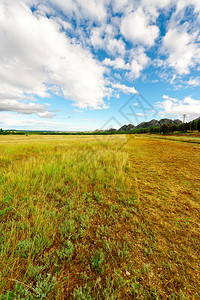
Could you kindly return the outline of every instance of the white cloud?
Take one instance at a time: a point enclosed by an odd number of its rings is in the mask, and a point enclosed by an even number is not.
[[[138,8],[142,8],[144,12],[148,14],[151,19],[155,21],[159,13],[158,10],[162,10],[164,9],[168,11],[169,9],[170,11],[171,6],[176,6],[177,2],[178,1],[172,0],[161,0],[163,1],[157,0],[142,0],[138,1],[120,0],[111,0],[113,11],[117,13],[122,13],[125,15],[137,10]],[[199,0],[192,0],[197,2]]]
[[[125,50],[125,45],[122,39],[120,38],[115,38],[115,37],[118,33],[116,26],[109,24],[105,25],[104,23],[102,26],[92,28],[91,33],[89,40],[89,41],[94,48],[95,50],[100,49],[102,49],[113,56],[124,56],[126,49]]]
[[[33,2],[36,2],[37,4],[42,2],[48,6],[49,7],[55,8],[61,10],[64,14],[71,15],[75,12],[76,14],[77,10],[77,6],[76,1],[70,0],[65,1],[59,0],[40,0],[42,1],[37,0]]]
[[[93,28],[91,34],[90,39],[92,46],[96,49],[105,47],[104,46],[104,42],[102,36],[102,28],[98,27],[94,27],[96,28]]]
[[[116,12],[124,12],[126,9],[127,8],[131,9],[129,8],[130,6],[130,1],[128,0],[113,0],[112,3],[112,7],[115,13]]]
[[[107,66],[112,67],[115,69],[119,69],[130,70],[130,65],[129,63],[125,63],[124,59],[123,59],[119,57],[114,60],[109,59],[111,58],[105,58],[103,62],[103,64]]]
[[[176,5],[177,1],[175,0],[161,0],[163,1],[157,0],[142,0],[141,3],[141,4],[146,10],[155,14],[156,13],[158,9],[171,9],[169,8],[173,5]]]
[[[121,40],[123,39],[115,39],[117,38],[111,39],[108,37],[105,41],[106,48],[105,46],[106,50],[107,48],[108,53],[110,53],[115,56],[118,55],[123,56],[125,53],[125,45],[123,41]]]
[[[100,108],[105,106],[103,99],[106,94],[106,90],[103,73],[104,69],[93,57],[89,50],[83,49],[80,45],[74,44],[64,33],[60,31],[60,25],[53,20],[33,14],[29,7],[20,2],[11,2],[11,4],[4,2],[0,4],[0,34],[1,38],[0,49],[0,88],[1,92],[10,93],[10,95],[36,95],[42,97],[48,96],[49,86],[55,86],[60,88],[65,97],[73,100],[77,106],[81,107]]]
[[[197,78],[191,78],[187,81],[187,85],[188,84],[192,86],[200,86],[200,77],[195,77]]]
[[[41,117],[47,118],[51,118],[56,115],[55,114],[55,113],[47,111],[46,107],[40,104],[37,104],[32,102],[26,103],[18,100],[10,99],[1,99],[0,102],[0,111],[7,111],[20,113],[27,114],[36,114]]]
[[[136,113],[137,116],[141,117],[145,117],[146,115],[147,114],[140,113]]]
[[[97,0],[86,0],[88,1],[77,0],[79,7],[81,7],[82,13],[85,19],[85,17],[91,18],[95,20],[101,21],[105,19],[107,15],[106,2],[107,1]]]
[[[165,63],[170,67],[174,68],[178,74],[182,75],[190,73],[190,68],[195,66],[197,62],[200,62],[200,50],[195,42],[197,32],[189,34],[186,26],[180,26],[176,28],[170,28],[167,32],[163,39],[162,52],[163,54],[167,55],[167,59]]]
[[[47,112],[36,113],[42,118],[46,118],[50,119],[55,116],[55,114],[51,112],[45,111]]]
[[[26,0],[26,2],[31,3],[35,3],[40,9],[41,11],[40,5],[44,11],[49,10],[49,6],[52,9],[60,10],[65,15],[71,16],[71,18],[74,14],[77,20],[85,19],[88,19],[92,21],[98,22],[102,21],[106,18],[107,14],[107,4],[110,2],[106,0],[89,0],[85,1],[79,0],[69,0],[65,1],[61,0],[33,0],[35,1],[30,0]]]
[[[129,75],[134,78],[136,78],[140,77],[141,73],[143,70],[143,69],[147,67],[150,61],[150,58],[146,55],[145,50],[143,47],[139,47],[135,49],[133,49],[131,50],[129,55],[130,55],[131,62],[130,65],[130,69],[131,71]]]
[[[176,74],[182,75],[189,74],[193,68],[197,69],[200,62],[200,43],[199,45],[200,32],[199,28],[200,22],[200,4],[199,0],[178,0],[171,3],[174,7],[172,15],[168,22],[166,35],[163,37],[162,42],[161,54],[163,54],[167,57],[163,60],[162,65],[166,68],[173,68]]]
[[[113,82],[112,87],[118,90],[124,92],[122,93],[128,94],[132,93],[133,94],[137,94],[138,92],[134,87],[130,87],[123,84],[117,83],[114,84]]]
[[[179,101],[175,98],[170,97],[167,95],[163,95],[162,98],[168,100],[176,102]]]
[[[93,119],[93,123],[89,125],[88,126],[88,122],[87,122],[79,117],[80,118],[70,118],[70,116],[65,117],[67,118],[57,120],[59,119],[50,120],[40,119],[36,116],[31,117],[33,118],[28,117],[25,115],[21,115],[14,113],[6,113],[0,112],[0,128],[6,129],[29,130],[46,130],[69,131],[77,131],[94,130],[100,125],[102,121],[97,119]]]
[[[125,74],[131,78],[136,78],[140,77],[141,73],[145,67],[147,67],[150,61],[149,57],[146,55],[145,50],[143,47],[139,47],[135,49],[132,49],[128,52],[129,56],[128,62],[126,63],[124,59],[119,57],[115,58],[117,59],[112,60],[109,58],[105,58],[103,62],[103,64],[114,69],[123,70],[127,70],[127,74]]]
[[[35,119],[26,118],[25,114],[24,116],[17,115],[13,113],[7,114],[9,113],[1,113],[0,111],[0,128],[7,129],[17,129],[21,130],[25,129],[30,130],[34,129],[35,130],[74,130],[77,126],[77,130],[79,125],[69,123],[65,122],[58,122],[49,120]]]
[[[190,97],[191,96],[186,97],[182,100],[179,100],[165,96],[162,98],[166,99],[164,101],[160,102],[157,103],[158,107],[162,108],[161,109],[160,113],[165,116],[177,118],[177,117],[181,119],[183,114],[187,114],[187,119],[188,121],[196,118],[200,116],[200,100],[197,100]]]
[[[200,4],[199,0],[178,0],[177,3],[177,5],[176,9],[175,14],[177,14],[181,11],[185,10],[186,7],[190,6],[190,8],[192,7],[194,8],[194,12],[196,13],[200,12]]]
[[[121,32],[124,37],[128,40],[132,42],[133,44],[140,43],[147,46],[153,46],[154,43],[159,34],[159,28],[155,25],[151,24],[149,16],[147,16],[141,8],[139,8],[135,11],[127,15],[122,18],[121,27]]]
[[[65,30],[71,29],[72,31],[72,25],[68,22],[63,19],[63,18],[57,16],[55,17],[50,18],[53,20],[58,24]]]

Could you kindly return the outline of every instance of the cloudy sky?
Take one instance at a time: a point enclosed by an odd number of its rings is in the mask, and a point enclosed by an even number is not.
[[[0,128],[6,129],[83,130],[93,130],[98,128],[117,127],[130,122],[134,124],[154,118],[159,119],[165,117],[182,119],[182,113],[187,114],[187,121],[200,116],[200,0],[64,0],[0,0]]]

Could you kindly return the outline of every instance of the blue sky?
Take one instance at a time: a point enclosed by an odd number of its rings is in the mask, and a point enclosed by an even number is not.
[[[0,128],[7,129],[56,130],[74,131],[114,128],[130,123],[136,125],[140,122],[152,119],[169,118],[177,118],[182,119],[182,114],[187,114],[187,121],[200,117],[200,0],[142,0],[138,1],[122,0],[65,0],[24,0],[20,1],[10,0],[2,0],[0,5]]]

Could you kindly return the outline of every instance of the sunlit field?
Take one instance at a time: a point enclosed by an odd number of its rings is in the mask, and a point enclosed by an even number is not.
[[[0,299],[86,299],[200,299],[200,145],[196,143],[186,143],[140,135],[84,136],[36,136],[0,136]]]
[[[191,143],[195,143],[200,144],[200,134],[191,135],[187,134],[189,135],[162,135],[154,134],[156,135],[151,134],[151,135],[146,134],[145,136],[148,136],[152,138],[152,137],[160,139],[172,140],[182,142]]]

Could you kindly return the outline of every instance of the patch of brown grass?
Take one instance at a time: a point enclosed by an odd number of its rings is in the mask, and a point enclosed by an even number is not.
[[[200,194],[200,147],[197,145],[187,144],[144,137],[140,137],[131,141],[128,145],[131,159],[137,178],[141,204],[141,208],[146,221],[155,233],[156,237],[157,251],[153,256],[152,263],[156,277],[157,284],[166,296],[173,291],[179,293],[180,289],[190,299],[196,299],[199,292],[200,274],[200,254]]]

